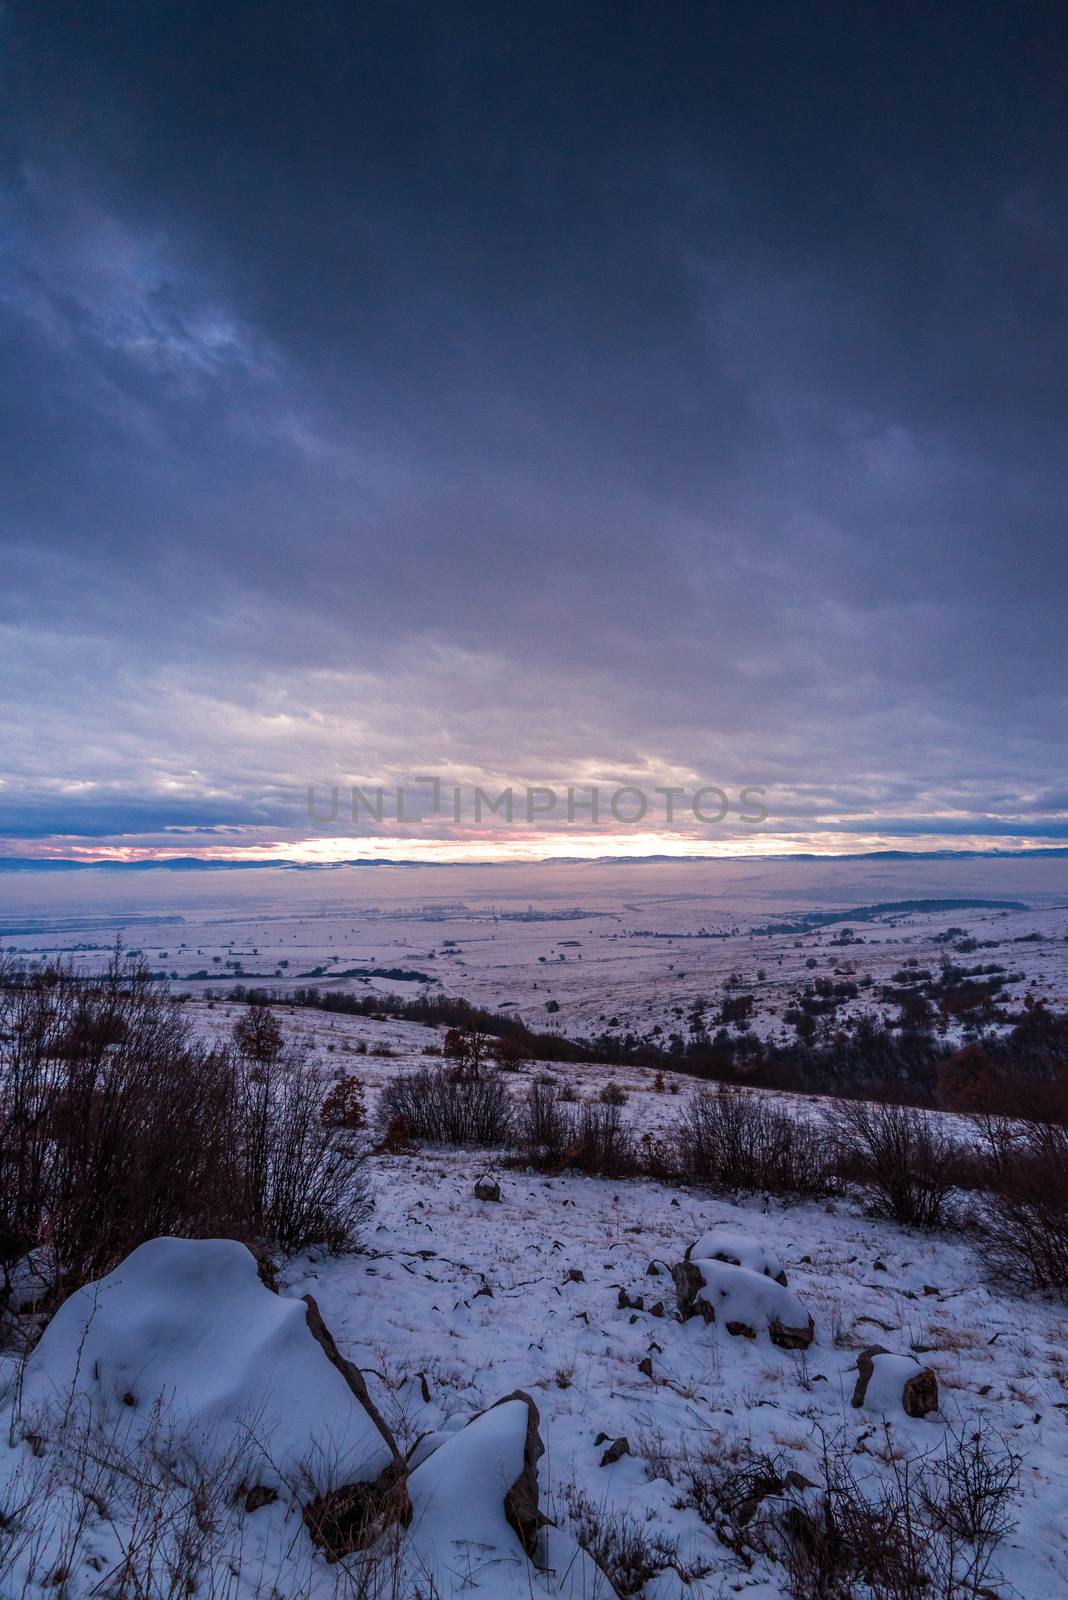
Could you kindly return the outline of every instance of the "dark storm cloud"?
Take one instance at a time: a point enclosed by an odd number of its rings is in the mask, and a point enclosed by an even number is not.
[[[578,760],[630,772],[650,763],[818,793],[829,817],[881,796],[891,812],[986,811],[1056,787],[1064,711],[1065,198],[1065,28],[1055,6],[407,5],[28,5],[5,13],[0,420],[9,796],[57,783],[72,818],[114,784],[158,816],[180,802],[243,822],[273,784],[439,763],[548,779]]]

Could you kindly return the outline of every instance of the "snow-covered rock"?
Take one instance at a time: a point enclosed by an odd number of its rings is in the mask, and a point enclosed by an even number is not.
[[[921,1418],[938,1409],[939,1401],[938,1384],[934,1372],[910,1354],[893,1353],[880,1346],[870,1346],[860,1353],[857,1364],[858,1376],[852,1399],[854,1408],[864,1407],[884,1413],[895,1414],[901,1410],[911,1417]]]
[[[715,1260],[744,1267],[773,1279],[785,1287],[788,1281],[782,1260],[770,1246],[748,1234],[726,1229],[716,1229],[704,1234],[685,1251],[685,1260]]]
[[[508,1600],[517,1595],[610,1595],[610,1588],[589,1557],[568,1539],[543,1536],[538,1500],[537,1462],[542,1453],[537,1406],[519,1391],[492,1406],[420,1459],[408,1481],[413,1515],[403,1554],[406,1572],[442,1600],[475,1592],[489,1600]]]
[[[377,1486],[395,1481],[400,1462],[387,1428],[364,1401],[328,1335],[325,1343],[309,1324],[319,1320],[314,1305],[278,1296],[261,1283],[253,1255],[234,1241],[160,1238],[138,1247],[112,1274],[75,1292],[57,1312],[28,1361],[17,1409],[23,1435],[58,1433],[70,1417],[88,1410],[103,1427],[119,1427],[130,1443],[162,1438],[171,1452],[231,1466],[236,1484],[294,1494],[303,1503],[346,1486]]]
[[[691,1259],[673,1267],[680,1314],[684,1320],[700,1314],[708,1321],[722,1322],[730,1334],[754,1338],[765,1327],[773,1343],[784,1348],[807,1348],[814,1340],[814,1321],[791,1290],[763,1274],[744,1267],[713,1260]]]

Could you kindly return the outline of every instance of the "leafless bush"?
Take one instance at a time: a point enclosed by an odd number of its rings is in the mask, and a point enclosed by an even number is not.
[[[814,1195],[828,1191],[829,1148],[822,1131],[792,1115],[754,1091],[732,1088],[703,1089],[690,1098],[676,1125],[680,1175],[688,1181],[724,1190],[758,1190],[776,1194]]]
[[[519,1144],[525,1159],[542,1170],[558,1171],[568,1166],[593,1176],[621,1177],[639,1172],[640,1164],[633,1132],[625,1121],[617,1104],[571,1104],[557,1085],[536,1081],[529,1086],[518,1125]]]
[[[965,1170],[965,1153],[936,1117],[911,1107],[859,1100],[837,1102],[829,1115],[840,1177],[862,1188],[874,1213],[908,1225],[931,1229],[947,1222],[947,1201]]]
[[[257,1007],[239,1022],[239,1050],[212,1048],[195,1038],[180,1008],[146,970],[116,958],[103,975],[85,979],[68,967],[7,967],[0,985],[0,1268],[8,1292],[14,1266],[36,1249],[51,1258],[56,1293],[103,1275],[143,1240],[163,1234],[194,1236],[227,1235],[295,1248],[306,1242],[341,1242],[361,1214],[365,1199],[356,1151],[319,1122],[322,1094],[303,1060],[283,1050],[274,1019]]]
[[[1017,1122],[1002,1118],[986,1117],[975,1120],[987,1191],[981,1207],[989,1235],[988,1259],[1009,1281],[1021,1288],[1062,1291],[1068,1290],[1068,1127],[1056,1122]]]
[[[622,1177],[635,1174],[639,1168],[633,1132],[624,1120],[619,1105],[581,1104],[573,1120],[573,1136],[565,1155],[565,1163],[591,1176]]]
[[[453,1068],[425,1069],[392,1078],[384,1088],[380,1102],[380,1119],[383,1127],[402,1121],[410,1138],[429,1142],[473,1146],[502,1146],[510,1144],[513,1133],[513,1104],[506,1084],[494,1071],[474,1076],[459,1073]]]
[[[611,1081],[600,1090],[599,1098],[602,1104],[613,1106],[621,1106],[627,1104],[628,1096],[625,1090],[616,1082]]]
[[[653,1532],[647,1522],[610,1509],[605,1502],[596,1503],[576,1485],[566,1485],[563,1494],[575,1538],[612,1582],[618,1595],[624,1597],[640,1595],[645,1586],[659,1573],[672,1569],[687,1584],[705,1576],[710,1569],[684,1564],[680,1557],[678,1541],[666,1535]]]
[[[238,1136],[238,1173],[244,1220],[256,1236],[277,1243],[284,1251],[294,1252],[315,1243],[339,1250],[350,1244],[370,1209],[369,1193],[362,1167],[362,1150],[353,1132],[322,1121],[323,1086],[319,1073],[299,1051],[283,1051],[272,1060],[239,1059],[234,1073]]]
[[[561,1088],[553,1082],[547,1082],[539,1078],[530,1084],[522,1106],[518,1128],[520,1143],[526,1157],[539,1168],[549,1170],[558,1169],[563,1164],[564,1156],[574,1137],[574,1116]]]
[[[973,1600],[998,1579],[994,1559],[999,1545],[1012,1529],[1011,1507],[1018,1483],[1021,1458],[979,1420],[947,1427],[940,1447],[914,1458],[887,1450],[888,1471],[878,1471],[870,1458],[859,1457],[846,1433],[820,1437],[821,1484],[813,1484],[786,1469],[782,1458],[761,1454],[744,1442],[728,1460],[718,1461],[711,1454],[685,1466],[686,1489],[678,1504],[693,1507],[747,1566],[758,1556],[782,1564],[791,1600],[943,1600]]]

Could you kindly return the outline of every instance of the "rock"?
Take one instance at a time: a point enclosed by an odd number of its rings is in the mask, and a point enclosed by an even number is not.
[[[486,1594],[545,1594],[529,1561],[538,1552],[544,1519],[539,1509],[537,1463],[543,1452],[537,1407],[529,1395],[517,1390],[474,1417],[425,1455],[409,1476],[408,1485],[413,1511],[410,1532],[400,1547],[401,1571],[397,1573],[396,1594],[432,1594],[442,1600],[457,1600],[470,1591],[473,1571],[479,1572],[479,1586],[492,1571]],[[382,1554],[390,1560],[390,1545],[385,1542]]]
[[[337,1352],[314,1303],[279,1296],[262,1284],[253,1255],[236,1241],[160,1238],[139,1246],[110,1275],[73,1293],[52,1319],[25,1365],[18,1417],[23,1430],[45,1437],[64,1426],[53,1410],[57,1394],[90,1408],[102,1428],[121,1428],[124,1445],[132,1450],[170,1432],[208,1467],[223,1463],[236,1451],[243,1458],[244,1498],[249,1507],[269,1504],[271,1496],[297,1503],[311,1531],[332,1559],[370,1540],[387,1524],[407,1516],[402,1462],[392,1435],[372,1404],[361,1374]]]
[[[527,1407],[526,1430],[523,1447],[522,1468],[504,1496],[505,1516],[529,1556],[534,1554],[538,1533],[545,1520],[539,1509],[539,1498],[537,1464],[544,1451],[539,1429],[540,1415],[536,1404],[527,1393],[518,1390],[493,1404],[491,1411],[503,1406],[521,1403]]]
[[[247,1491],[244,1498],[244,1509],[251,1514],[265,1505],[274,1503],[278,1498],[278,1493],[276,1489],[257,1485]]]
[[[475,1182],[474,1191],[475,1198],[484,1202],[501,1202],[500,1184],[496,1181],[486,1178],[481,1178]]]
[[[784,1483],[788,1487],[798,1490],[804,1490],[816,1488],[817,1484],[795,1469],[789,1469],[785,1475]]]
[[[910,1417],[921,1418],[938,1409],[939,1398],[936,1374],[910,1355],[893,1353],[880,1346],[871,1346],[860,1352],[857,1363],[858,1376],[851,1404],[858,1408],[864,1406],[886,1412],[901,1408]]]
[[[618,1292],[617,1303],[617,1309],[623,1309],[644,1310],[644,1301],[641,1295],[630,1298],[625,1290],[621,1287]]]
[[[685,1250],[685,1259],[714,1260],[743,1267],[771,1278],[785,1287],[788,1281],[782,1261],[776,1253],[755,1237],[734,1230],[716,1229],[703,1235]]]
[[[629,1443],[626,1437],[619,1437],[613,1441],[603,1453],[600,1464],[603,1467],[615,1464],[625,1455],[631,1454]]]
[[[651,1357],[646,1356],[638,1364],[638,1370],[649,1378],[653,1378],[653,1365]]]
[[[396,1462],[400,1463],[401,1453],[392,1432],[372,1400],[361,1370],[341,1355],[331,1334],[322,1317],[314,1297],[309,1294],[303,1297],[306,1308],[306,1319],[309,1330],[332,1365],[339,1371],[374,1423]],[[430,1397],[424,1374],[420,1373],[424,1398],[429,1403]]]
[[[754,1338],[765,1327],[773,1344],[786,1349],[808,1348],[814,1340],[814,1322],[793,1292],[768,1276],[743,1267],[712,1260],[691,1260],[672,1266],[680,1317],[684,1321],[700,1314],[706,1322],[721,1321],[731,1335]]]
[[[571,1268],[568,1272],[566,1281],[578,1283],[584,1283],[586,1280],[583,1272],[579,1269],[575,1268]]]

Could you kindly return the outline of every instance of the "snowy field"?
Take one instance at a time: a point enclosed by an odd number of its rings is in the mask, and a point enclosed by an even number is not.
[[[310,985],[357,995],[443,993],[512,1013],[533,1028],[581,1037],[630,1031],[666,1042],[674,1031],[685,1035],[694,1005],[717,1001],[732,979],[754,1001],[749,1027],[765,1037],[793,1037],[783,1016],[803,986],[821,978],[858,983],[858,995],[839,1006],[839,1019],[879,1009],[872,993],[906,965],[936,971],[942,958],[1003,969],[1005,1001],[1020,1001],[1026,992],[1068,1005],[1068,857],[740,862],[468,868],[352,868],[327,873],[157,874],[0,877],[0,947],[38,958],[68,953],[89,971],[105,963],[117,939],[192,994],[220,993],[237,982],[281,989]],[[936,909],[880,910],[918,901],[933,903]]]
[[[243,1406],[279,1403],[263,1374],[310,1362],[278,1424],[282,1432],[337,1413],[295,1303],[311,1293],[343,1359],[355,1365],[410,1471],[413,1524],[392,1576],[406,1600],[612,1595],[579,1542],[598,1552],[622,1593],[658,1600],[780,1600],[796,1593],[783,1566],[723,1508],[730,1478],[760,1461],[780,1485],[757,1495],[752,1528],[777,1506],[811,1504],[830,1467],[849,1471],[869,1503],[913,1472],[937,1476],[948,1456],[981,1436],[992,1461],[1013,1466],[1002,1537],[978,1581],[932,1595],[1052,1600],[1068,1591],[1068,1307],[1049,1298],[1015,1295],[990,1278],[978,1232],[918,1233],[866,1215],[857,1199],[791,1204],[760,1195],[734,1200],[649,1181],[537,1175],[491,1153],[426,1148],[369,1157],[374,1206],[358,1254],[305,1253],[284,1265],[277,1284],[296,1321],[249,1277],[248,1290],[191,1289],[182,1314],[204,1319],[190,1366],[164,1273],[105,1338],[76,1323],[43,1345],[35,1382],[62,1393],[74,1352],[92,1348],[94,1381],[114,1363],[113,1397],[170,1349],[216,1424]],[[232,885],[155,878],[150,893],[173,907],[135,905],[129,886],[94,885],[90,902],[5,906],[4,946],[35,957],[67,951],[89,967],[103,963],[116,931],[192,996],[184,1008],[200,1036],[226,1041],[242,1008],[224,997],[233,981],[415,994],[437,987],[579,1036],[612,1018],[644,1028],[724,989],[732,972],[758,999],[751,1026],[774,1035],[788,997],[810,974],[852,966],[882,984],[908,959],[930,965],[961,940],[1020,975],[1009,991],[1068,1000],[1068,895],[1061,863],[934,863],[922,879],[911,862],[854,874],[809,864],[775,893],[751,865],[729,894],[685,885],[676,868],[643,887],[627,868],[592,895],[523,892],[489,905],[474,895],[320,907],[304,878],[289,910],[263,885],[241,906]],[[433,1063],[444,1034],[423,1024],[279,1006],[272,1013],[328,1079],[356,1075],[373,1118],[386,1079]],[[213,1595],[233,1600],[305,1600],[357,1592],[323,1562],[283,1498],[240,1512]],[[697,1085],[688,1077],[644,1069],[529,1062],[507,1078],[517,1094],[545,1071],[593,1101],[611,1080],[627,1094],[624,1116],[644,1133],[666,1134]],[[83,1527],[78,1564],[24,1589],[25,1567],[0,1568],[0,1596],[127,1597],[116,1573],[115,1511],[101,1497]],[[551,1520],[531,1561],[500,1509],[521,1453],[525,1408],[482,1412],[521,1390],[540,1413],[539,1511]],[[723,1276],[732,1299],[714,1320],[680,1316],[682,1290],[671,1270],[710,1231],[742,1265],[703,1264],[708,1296]],[[1023,905],[891,911],[775,932],[754,931],[804,914],[918,899],[1019,900]],[[9,1356],[0,1485],[9,1504],[16,1489],[15,1366]],[[902,1383],[926,1368],[938,1383],[935,1409],[906,1414]],[[811,1342],[786,1347],[772,1335],[777,1305],[789,1325],[811,1318]],[[883,1346],[862,1404],[854,1405],[861,1351]],[[820,1101],[778,1096],[797,1116],[820,1118]],[[418,969],[418,978],[342,974],[353,968]],[[499,1184],[499,1201],[475,1196],[480,1178]],[[255,1341],[265,1293],[271,1338]],[[891,1592],[863,1586],[847,1591],[863,1600]]]

